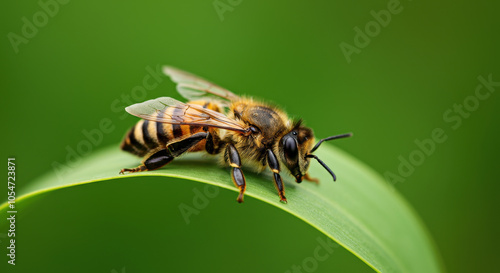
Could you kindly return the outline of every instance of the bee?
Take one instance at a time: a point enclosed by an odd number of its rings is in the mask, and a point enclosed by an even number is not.
[[[272,172],[274,182],[281,202],[287,203],[284,185],[280,175],[283,165],[299,184],[303,179],[318,183],[318,180],[310,177],[308,171],[311,159],[315,159],[328,171],[335,181],[336,177],[332,170],[313,153],[325,141],[352,136],[351,132],[322,139],[315,144],[313,130],[303,125],[301,120],[292,120],[279,108],[247,97],[239,96],[202,78],[173,67],[167,66],[162,69],[177,85],[177,92],[189,102],[184,103],[169,97],[162,97],[126,107],[127,112],[142,119],[129,130],[121,144],[121,149],[144,158],[142,164],[135,168],[123,168],[119,174],[156,170],[183,154],[193,152],[205,152],[212,155],[220,155],[221,164],[230,166],[232,180],[239,191],[237,202],[243,202],[246,185],[245,177],[241,169],[243,165],[252,166],[258,171],[264,171],[267,165]]]

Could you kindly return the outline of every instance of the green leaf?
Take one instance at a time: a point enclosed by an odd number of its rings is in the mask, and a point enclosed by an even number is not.
[[[317,152],[318,156],[330,165],[339,179],[334,183],[328,173],[318,164],[312,162],[310,173],[322,181],[319,185],[307,182],[296,184],[289,175],[284,175],[288,205],[280,202],[269,173],[255,174],[248,170],[245,171],[247,183],[246,202],[255,202],[249,196],[268,203],[303,220],[347,249],[377,271],[384,272],[442,272],[443,268],[435,247],[422,222],[407,202],[376,173],[344,152],[329,145],[323,145]],[[19,190],[17,203],[44,192],[82,184],[136,176],[163,176],[189,179],[236,191],[227,169],[216,165],[215,161],[196,155],[188,155],[171,163],[166,167],[159,170],[125,175],[117,174],[121,168],[138,166],[140,159],[123,153],[116,147],[112,147],[85,159],[79,164],[78,168],[58,177],[53,173]],[[236,203],[236,193],[233,200],[226,201],[235,206],[246,206]],[[0,206],[1,211],[7,210],[7,202]]]

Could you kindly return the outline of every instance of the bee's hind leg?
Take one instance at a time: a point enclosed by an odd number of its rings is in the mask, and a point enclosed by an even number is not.
[[[207,133],[201,132],[176,142],[168,144],[166,148],[160,150],[153,153],[144,160],[143,164],[135,168],[129,169],[122,169],[119,174],[123,174],[126,172],[131,172],[129,173],[144,171],[148,171],[157,169],[171,162],[174,158],[179,156],[188,150],[199,142],[207,137]]]
[[[136,172],[145,171],[147,170],[145,166],[143,165],[138,166],[140,167],[132,168],[127,168],[121,169],[121,172],[120,170],[119,174],[132,173]]]
[[[152,170],[157,169],[171,162],[175,157],[166,149],[162,149],[152,154],[144,160],[144,162],[139,166],[138,167],[129,169],[130,168],[125,168],[120,171],[120,174],[123,174],[127,172],[130,173],[145,171],[149,171]]]

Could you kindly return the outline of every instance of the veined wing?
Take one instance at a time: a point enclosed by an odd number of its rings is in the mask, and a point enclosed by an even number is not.
[[[155,99],[132,105],[126,108],[127,112],[133,115],[147,120],[171,124],[202,126],[213,127],[240,132],[246,134],[250,133],[248,126],[230,118],[221,113],[208,109],[204,108],[200,105],[183,103],[172,98],[168,97],[162,97]],[[172,111],[168,110],[172,107]]]
[[[195,100],[212,99],[232,101],[239,99],[239,97],[230,91],[206,80],[202,78],[185,71],[169,66],[163,66],[163,72],[171,78],[173,82],[177,83],[177,90],[181,96],[191,101]],[[227,101],[222,103],[226,106],[228,105]]]

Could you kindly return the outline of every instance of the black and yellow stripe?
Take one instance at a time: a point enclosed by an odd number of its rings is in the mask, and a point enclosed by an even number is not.
[[[137,124],[132,127],[126,135],[121,144],[121,149],[141,157],[160,147],[164,147],[177,139],[184,138],[199,132],[203,132],[203,128],[199,126],[182,125],[157,122],[145,120],[140,120]],[[195,101],[188,103],[201,105],[205,108],[220,112],[220,108],[216,104],[206,101]],[[178,115],[182,114],[182,109],[176,108],[167,108],[162,112],[156,113],[156,115],[161,116]],[[198,151],[202,146],[193,148]]]

